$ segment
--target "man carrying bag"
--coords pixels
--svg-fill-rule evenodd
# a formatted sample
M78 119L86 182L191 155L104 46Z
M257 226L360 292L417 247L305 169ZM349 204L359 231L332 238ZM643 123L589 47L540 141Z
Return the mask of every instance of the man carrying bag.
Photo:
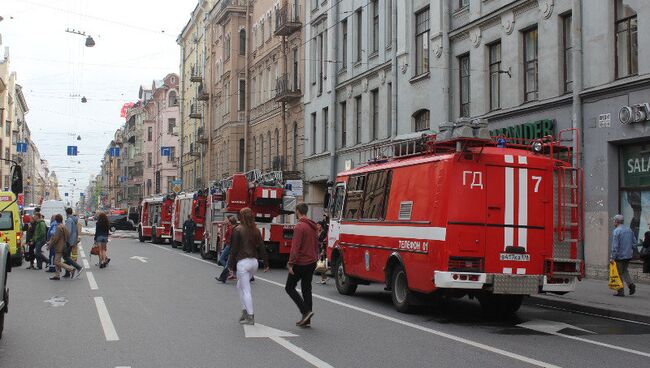
M635 286L629 273L628 268L630 260L633 258L637 241L635 236L631 229L623 224L625 218L619 214L613 217L614 229L612 233L612 247L610 259L610 266L615 265L616 270L624 282L628 285L629 291L629 295L633 295L635 292ZM615 295L614 296L622 297L625 296L622 282Z

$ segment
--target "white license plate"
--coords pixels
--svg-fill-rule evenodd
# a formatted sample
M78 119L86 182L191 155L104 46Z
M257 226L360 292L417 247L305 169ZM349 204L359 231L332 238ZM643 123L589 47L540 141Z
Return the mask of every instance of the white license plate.
M500 260L503 261L511 261L526 262L530 261L530 255L528 254L507 253L501 253L500 256Z

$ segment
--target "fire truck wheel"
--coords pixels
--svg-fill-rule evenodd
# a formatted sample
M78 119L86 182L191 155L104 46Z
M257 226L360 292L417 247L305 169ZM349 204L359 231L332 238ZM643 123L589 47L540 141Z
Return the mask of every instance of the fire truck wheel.
M478 299L485 314L491 317L509 317L518 311L521 306L523 299L523 295L500 295L489 294L478 297Z
M393 270L391 277L391 294L393 303L397 311L404 313L408 313L412 308L413 304L412 303L413 296L408 287L407 276L402 264L397 264Z
M145 240L143 234L142 236L142 231L140 227L138 230L138 238L139 242L143 243Z
M357 288L357 284L350 280L350 278L346 275L342 258L339 258L336 262L336 264L334 268L335 272L335 279L336 287L339 293L345 295L350 295L354 294Z

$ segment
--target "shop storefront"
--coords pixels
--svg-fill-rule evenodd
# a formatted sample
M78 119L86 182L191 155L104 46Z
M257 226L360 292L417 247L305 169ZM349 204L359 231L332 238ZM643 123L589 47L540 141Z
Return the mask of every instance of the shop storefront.
M619 146L619 153L620 160L619 165L619 178L620 182L619 193L620 212L624 217L627 223L638 238L642 239L645 232L649 230L647 225L650 221L650 142Z

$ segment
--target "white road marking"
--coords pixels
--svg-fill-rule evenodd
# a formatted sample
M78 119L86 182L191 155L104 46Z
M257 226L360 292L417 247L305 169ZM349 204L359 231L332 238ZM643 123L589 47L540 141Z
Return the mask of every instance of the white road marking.
M562 311L567 312L585 315L601 318L619 321L629 323L637 324L639 325L650 326L650 323L643 322L626 319L622 318L609 316L593 313L586 312L558 307L544 304L536 304L534 305L543 308L553 309Z
M83 258L82 261L85 269L89 269L90 267L90 265L87 259Z
M285 337L295 337L299 336L289 332L280 330L257 323L254 325L244 325L245 338L267 338L279 344L288 350L314 366L321 368L332 368L334 367L286 340Z
M104 301L103 297L95 297L94 299L102 327L107 341L118 341L119 339L116 331L111 319Z
M83 248L79 247L78 250L79 255L83 258L87 257L86 256L84 251Z
M557 322L537 320L524 323L517 325L519 327L525 328L546 333L551 335L591 344L625 352L650 358L650 353L648 353L618 346L597 341L591 340L576 336L566 335L559 332L563 324L571 328L589 332L591 331L584 330L576 327Z
M133 256L129 258L132 259L136 259L143 263L147 263L148 262L146 257L138 256Z
M87 277L91 290L98 290L98 286L94 277L93 273L89 271L86 272Z
M375 312L359 307L316 294L312 294L312 297L319 299L375 317L393 322L411 328L455 341L484 350L527 363L535 366L551 368L561 368L555 365L497 348L474 341L419 325L415 323L405 321ZM192 256L182 253L175 253L193 259L216 267L215 263ZM256 279L284 288L285 285L256 275ZM161 246L151 244L166 251L173 251Z

